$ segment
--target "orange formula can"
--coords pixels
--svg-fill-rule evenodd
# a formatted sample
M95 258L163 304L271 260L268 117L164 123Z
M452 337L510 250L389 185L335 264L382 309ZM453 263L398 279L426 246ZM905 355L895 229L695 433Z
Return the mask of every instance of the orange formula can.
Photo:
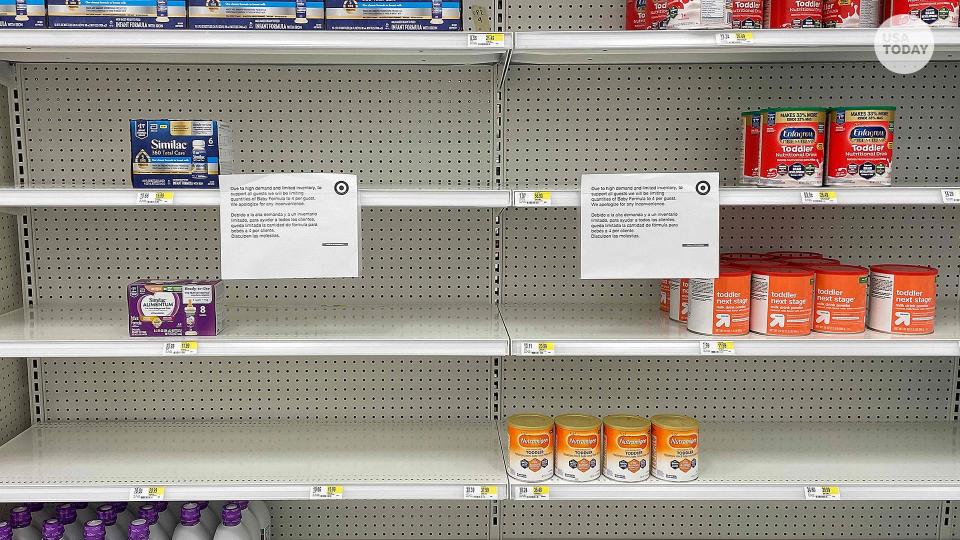
M754 332L767 335L796 336L809 334L811 329L812 302L814 275L813 271L806 268L786 266L760 269L754 269L751 284L751 300L750 329Z
M837 264L809 265L808 268L815 272L814 313L813 331L827 333L859 333L865 331L867 296L868 269L863 267Z
M934 332L936 304L936 283L937 269L932 267L894 264L884 264L870 266L869 302L870 310L867 324L871 329L894 334L929 334Z
M723 262L731 262L755 260L772 260L776 257L763 253L720 253L720 260Z
M510 476L519 480L531 482L536 482L548 480L553 476L554 436L554 421L548 416L540 414L522 413L511 415L507 419L507 426L509 438L509 457L507 467Z
M651 471L654 477L662 480L675 481L688 481L695 480L698 476L699 452L699 425L696 420L688 416L673 414L651 416L651 440L653 447L651 458Z
M670 294L670 279L664 279L659 282L660 284L659 307L660 311L669 313L670 303L669 304Z
M688 291L689 279L684 278L682 279L670 279L669 304L669 319L676 321L686 323L688 316Z
M718 278L690 279L688 295L688 316L687 327L689 331L707 335L746 335L749 331L751 270L737 266L721 263Z
M601 473L601 420L595 416L580 414L564 414L555 417L556 438L555 474L562 479L581 482L597 479Z
M822 254L816 252L802 251L773 251L766 254L770 256L778 259L782 258L824 258Z
M651 448L650 441L650 421L640 416L621 414L607 415L603 420L604 442L603 475L613 480L625 482L635 482L645 480L649 477L650 455Z

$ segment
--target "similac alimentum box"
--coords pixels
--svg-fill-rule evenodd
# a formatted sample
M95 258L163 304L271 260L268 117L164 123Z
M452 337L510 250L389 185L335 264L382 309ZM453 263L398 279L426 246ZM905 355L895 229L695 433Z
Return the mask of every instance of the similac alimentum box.
M45 27L45 17L46 13L44 0L0 0L0 29L7 28L27 28L32 29Z
M222 280L149 280L143 279L130 284L128 288L129 332L131 337L210 336L216 336L222 329L222 321L219 303L225 293Z
M458 0L325 0L325 8L326 30L381 30L404 31L462 31L462 1Z
M186 27L186 0L47 0L48 27L52 28L139 29L181 29Z
M323 0L189 0L189 28L206 30L324 30L324 14L325 8Z
M131 170L133 187L142 189L161 188L219 188L219 175L232 173L232 133L226 125L217 121L169 120L132 120L130 125L131 131Z

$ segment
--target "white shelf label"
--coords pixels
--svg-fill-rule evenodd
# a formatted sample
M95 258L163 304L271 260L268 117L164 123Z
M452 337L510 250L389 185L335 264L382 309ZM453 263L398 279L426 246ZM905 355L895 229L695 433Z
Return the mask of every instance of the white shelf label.
M161 486L140 486L131 488L129 496L129 501L162 501L164 498L165 488Z
M550 191L514 191L514 206L552 206L552 195Z
M805 489L805 500L811 500L840 499L840 490L838 486L807 486Z
M549 486L543 485L533 485L531 486L520 486L518 489L517 498L523 500L549 500L550 491Z
M700 348L701 355L735 355L735 345L733 341L701 341L701 350Z
M802 204L838 204L837 191L803 191L801 194L801 200Z
M185 342L171 342L165 344L163 354L166 355L194 355L198 354L198 343L195 341L187 341Z
M496 486L464 486L464 499L481 500L496 500L498 491Z
M960 204L960 190L948 189L942 189L941 192L942 200L944 204Z
M716 41L718 45L731 45L752 44L754 41L753 32L722 32L717 34L716 35Z
M505 43L505 33L469 33L468 38L467 47L504 47Z
M171 190L164 192L138 192L137 199L137 204L146 205L166 205L173 204L174 200L174 194Z
M309 497L310 500L338 500L343 498L343 486L337 485L321 485L317 486L312 486Z
M546 356L555 354L554 342L522 342L522 356Z

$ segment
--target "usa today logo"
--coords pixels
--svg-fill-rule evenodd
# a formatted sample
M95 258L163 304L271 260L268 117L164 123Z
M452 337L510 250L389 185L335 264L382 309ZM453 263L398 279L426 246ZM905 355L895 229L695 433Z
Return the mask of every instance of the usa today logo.
M917 17L909 15L895 15L883 23L877 30L874 37L874 47L877 58L888 70L900 74L909 74L914 73L926 66L933 56L934 46L934 40L933 33L928 26Z

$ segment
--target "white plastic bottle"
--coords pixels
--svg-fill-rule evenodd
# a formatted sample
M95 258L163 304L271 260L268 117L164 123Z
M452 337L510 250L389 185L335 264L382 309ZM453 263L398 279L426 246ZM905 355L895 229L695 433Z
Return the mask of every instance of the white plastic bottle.
M114 510L116 521L116 526L123 532L127 531L131 522L137 517L128 512L128 504L125 502L113 502L112 505Z
M96 512L96 505L83 502L85 503L72 503L77 513L77 521L80 525L82 530L87 522L97 519Z
M83 540L83 529L77 519L77 511L72 503L59 504L56 508L56 516L60 523L64 528L64 540Z
M180 514L180 521L173 533L172 540L212 540L213 536L211 532L204 525L201 521L201 511L198 503L186 503L181 507Z
M235 504L241 509L242 521L244 526L247 530L252 540L263 540L263 530L259 523L255 515L249 507L249 501L243 500L230 501Z
M207 501L197 501L196 503L200 511L200 522L207 530L211 538L212 538L220 522L219 514L212 509ZM182 509L181 511L181 518L182 516Z
M221 513L221 523L217 528L213 540L252 540L251 536L242 523L242 511L238 505L231 503L223 506Z
M172 536L173 532L179 521L179 507L174 514L174 512L170 507L169 503L164 501L158 501L153 503L157 510L158 514L158 523L166 534L168 538ZM153 538L152 532L151 537Z
M139 505L138 517L146 521L149 527L149 537L153 540L171 540L167 534L159 524L158 519L159 514L154 503Z
M10 524L12 528L12 536L13 540L40 540L41 536L39 530L31 525L31 513L28 507L24 506L19 506L12 509L10 515Z
M150 526L146 519L139 518L131 521L131 523L128 529L127 540L150 540Z
M113 504L108 503L102 505L97 508L97 512L98 520L102 522L105 530L105 540L126 540L126 532L118 527L116 523L116 513Z
M249 501L249 507L256 517L263 532L263 536L264 540L270 540L272 533L272 521L268 506L262 501Z

